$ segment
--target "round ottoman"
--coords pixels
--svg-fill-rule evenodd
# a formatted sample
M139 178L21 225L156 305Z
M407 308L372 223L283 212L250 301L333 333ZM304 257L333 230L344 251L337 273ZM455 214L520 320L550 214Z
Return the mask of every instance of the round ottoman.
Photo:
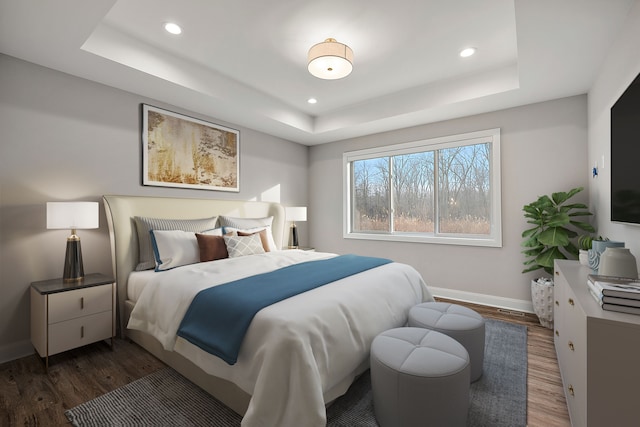
M378 335L372 343L370 364L374 411L375 417L381 427L422 427L426 425L441 426L466 426L469 403L470 363L467 351L461 344L446 335L429 329L405 327L388 330Z
M471 382L478 380L482 375L483 370L485 339L485 322L483 317L474 310L458 305L440 302L427 302L411 307L409 314L409 326L414 327L428 328L445 334L453 338L462 344L468 352L471 360Z

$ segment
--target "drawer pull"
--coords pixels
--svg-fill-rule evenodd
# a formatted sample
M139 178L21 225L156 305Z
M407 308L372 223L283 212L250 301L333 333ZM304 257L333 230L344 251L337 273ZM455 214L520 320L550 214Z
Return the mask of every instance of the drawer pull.
M81 334L80 333L82 339L83 337L84 339L84 326L81 326L81 332L80 330Z
M559 337L559 332L556 328L555 333L555 335Z
M574 389L572 385L569 385L568 387L568 391L569 393L572 397L575 396Z
M569 349L572 351L574 351L574 344L570 341L569 340L568 345Z
M574 306L574 300L571 298L570 299L569 297L568 302L571 306Z
M556 300L555 302L556 306L559 306L559 301Z
M80 300L80 308L83 309L84 309L84 297L81 297Z

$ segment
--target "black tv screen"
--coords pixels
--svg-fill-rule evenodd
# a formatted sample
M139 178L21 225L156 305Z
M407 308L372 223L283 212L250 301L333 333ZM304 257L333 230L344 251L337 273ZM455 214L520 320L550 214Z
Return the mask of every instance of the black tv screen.
M640 224L640 73L621 96L611 109L611 220L616 222L633 223Z

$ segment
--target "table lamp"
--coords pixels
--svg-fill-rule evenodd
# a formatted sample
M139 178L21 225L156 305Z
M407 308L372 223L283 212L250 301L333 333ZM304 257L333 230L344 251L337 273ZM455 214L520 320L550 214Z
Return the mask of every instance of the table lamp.
M307 221L307 207L285 207L285 214L287 220L291 221L291 226L292 244L288 247L291 249L297 249L299 245L298 240L298 235L296 226L295 221Z
M47 202L47 229L71 229L71 234L67 239L66 251L63 278L64 281L72 281L81 280L84 276L80 237L75 232L79 229L94 229L99 227L98 202Z

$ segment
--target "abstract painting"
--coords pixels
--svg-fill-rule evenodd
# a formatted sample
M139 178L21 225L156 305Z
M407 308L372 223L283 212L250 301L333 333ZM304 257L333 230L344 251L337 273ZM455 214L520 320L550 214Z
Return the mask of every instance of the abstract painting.
M143 185L226 191L239 192L239 131L148 105L143 104L142 146L143 156Z

